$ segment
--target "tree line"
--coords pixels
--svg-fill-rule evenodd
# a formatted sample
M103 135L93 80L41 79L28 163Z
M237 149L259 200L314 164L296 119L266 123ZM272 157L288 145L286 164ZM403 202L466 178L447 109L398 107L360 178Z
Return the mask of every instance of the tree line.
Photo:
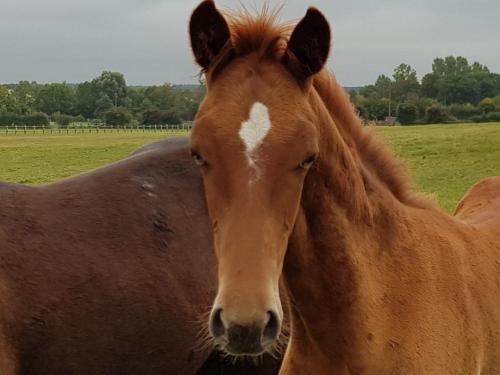
M392 77L380 75L374 84L350 91L352 101L362 117L369 121L384 121L388 117L394 118L402 124L428 123L500 121L500 74L492 73L486 66L476 62L470 64L466 58L449 56L445 58L436 58L432 65L432 72L426 74L420 82L415 71L409 64L401 64L395 68Z
M205 93L204 85L191 85L177 86L166 84L158 86L142 87L128 86L122 73L105 71L98 77L91 81L78 84L59 83L41 84L34 82L22 81L17 84L0 86L0 126L21 125L48 125L51 121L61 127L66 127L73 123L86 122L104 123L108 126L177 124L192 120Z
M105 71L93 80L77 84L59 83L41 84L25 81L9 85L0 85L0 126L21 125L46 125L54 123L61 127L66 127L73 123L86 122L104 123L110 126L176 124L193 120L199 105L205 94L204 84L177 86L166 84L158 86L140 87L128 86L122 73ZM383 121L388 118L404 124L424 123L500 121L500 74L493 73L485 66L477 62L471 63L464 57L435 58L432 67L432 71L419 80L416 72L409 64L401 64L395 68L392 77L380 75L374 84L350 90L351 99L362 118L368 121Z

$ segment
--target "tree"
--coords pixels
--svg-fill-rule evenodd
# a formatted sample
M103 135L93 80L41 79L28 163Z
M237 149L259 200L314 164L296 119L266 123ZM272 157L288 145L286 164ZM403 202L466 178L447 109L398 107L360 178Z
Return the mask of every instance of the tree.
M427 108L431 107L432 106L437 106L441 105L437 100L429 98L423 97L419 97L416 101L412 102L417 108L419 114L419 118L421 118L425 117L426 112Z
M359 94L356 98L354 103L361 116L367 120L378 121L383 121L388 114L389 100L385 98L381 99L373 96L371 97L365 97Z
M488 67L477 62L474 62L471 67L472 72L478 73L476 72L485 73L490 73L490 71Z
M50 122L48 116L44 113L37 112L24 116L23 117L23 121L24 125L31 126L48 126Z
M404 103L399 104L399 105L397 109L397 115L398 121L402 124L410 124L415 123L418 117L418 110L415 104L409 103L404 102Z
M81 115L77 116L73 116L64 114L57 113L53 115L52 116L52 120L61 128L67 128L71 123L80 122L84 122L85 118Z
M435 105L428 107L426 111L425 121L428 123L442 123L447 121L449 117L446 108L440 105Z
M411 82L418 83L417 75L415 70L409 65L404 63L403 63L394 69L393 78L395 82L402 81L406 81Z
M113 102L111 100L107 95L103 94L96 102L95 105L95 109L94 116L98 118L104 118L105 113L109 111L113 106Z
M35 101L35 108L40 111L50 115L57 112L68 114L71 114L75 107L75 96L73 90L65 83L53 83L43 86L40 90Z
M143 113L142 118L142 124L149 125L163 125L165 124L170 125L174 125L179 124L183 121L181 119L175 111L171 110L166 110L162 111L156 110L151 110Z
M127 88L125 79L123 74L116 72L104 71L99 77L94 79L91 83L96 91L96 95L99 99L103 96L107 96L115 107L122 105L124 100L127 96Z
M17 85L15 89L15 94L18 101L19 111L20 113L25 114L32 112L36 97L38 96L38 87L36 82L20 81Z
M140 107L139 107L141 112L149 111L153 110L157 110L157 107L147 98L146 98L140 103Z
M392 82L390 78L384 75L379 75L375 83L374 87L378 96L382 98L389 98L391 95L392 86Z
M17 125L21 124L22 115L19 115L11 113L4 113L0 112L0 126L6 126Z
M466 58L459 56L457 57L449 56L445 58L436 58L433 63L432 72L423 77L422 82L421 94L425 96L438 99L442 103L446 104L459 103L472 103L476 104L486 96L493 96L499 93L500 88L497 84L497 75L491 73L487 67L476 62L470 65Z
M409 95L418 93L420 87L417 76L416 71L409 65L403 63L394 69L393 77L394 81L392 85L392 97L396 102L400 102L406 100Z
M5 114L9 113L12 114L18 114L21 112L19 108L19 104L16 96L13 90L5 88L0 86L0 113Z
M199 105L201 101L204 96L205 91L202 86L199 90L183 90L175 89L174 96L173 111L179 116L181 120L188 121L192 121L197 113Z
M421 88L421 96L431 98L438 98L440 93L440 89L441 81L437 75L433 73L430 73L425 75L422 79Z
M360 96L367 98L372 97L378 98L379 96L379 91L375 85L367 85L359 89L359 92Z
M150 110L157 109L151 102L150 100L146 98L144 93L146 89L140 88L129 88L127 93L128 107L134 114L139 115L146 110Z
M500 94L499 86L497 86L497 78L498 74L494 74L487 71L474 71L469 75L474 82L476 95L477 95L474 101L476 103L487 97L493 97L496 95Z
M483 113L487 113L495 111L495 103L492 98L485 98L479 103L479 107Z
M123 107L113 107L107 111L104 115L105 121L107 125L115 126L126 125L130 124L132 121L132 116L130 112L127 108Z
M480 108L469 103L465 104L453 104L449 106L449 110L452 116L459 120L468 120L472 118L470 117L477 116L478 116L482 114L482 112Z
M494 103L495 107L495 111L500 111L500 95L498 96L497 96L493 98L492 99Z
M146 99L148 99L154 106L160 110L165 110L170 109L174 106L176 93L174 88L170 85L166 84L161 86L156 86L150 87L146 89L144 94Z
M99 97L97 90L94 85L90 82L85 82L78 85L76 89L75 97L77 112L86 118L93 118L96 112L97 104L96 104Z

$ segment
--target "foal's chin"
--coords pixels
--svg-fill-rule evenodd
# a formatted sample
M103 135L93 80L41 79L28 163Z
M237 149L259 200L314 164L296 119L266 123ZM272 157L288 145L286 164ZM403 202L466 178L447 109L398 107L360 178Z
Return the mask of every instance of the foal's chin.
M277 346L275 343L266 345L257 345L244 348L240 347L240 346L225 342L216 342L220 340L215 340L216 347L222 352L227 355L236 359L258 358L266 354L271 354L276 351Z
M278 351L278 339L248 340L249 337L237 331L236 334L232 335L232 340L226 336L213 338L214 343L218 350L229 356L237 359L246 358L257 358L262 356L267 353L271 355Z

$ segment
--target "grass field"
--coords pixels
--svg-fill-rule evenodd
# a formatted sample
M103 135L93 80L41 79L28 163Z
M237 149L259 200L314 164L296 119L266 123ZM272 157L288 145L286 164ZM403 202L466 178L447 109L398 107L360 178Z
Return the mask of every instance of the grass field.
M41 184L50 182L74 175L120 159L124 157L134 150L145 144L170 136L180 135L175 133L149 132L135 132L131 133L95 134L45 135L0 135L0 181L5 181L29 184Z
M380 127L377 131L407 163L410 173L414 178L419 189L434 195L444 209L451 212L458 201L474 183L486 177L500 174L500 123L488 124L438 125L399 127ZM35 135L16 135L0 136L0 180L28 184L39 184L53 181L86 171L119 159L144 144L173 135L165 133L138 133L117 134Z
M496 175L500 175L500 123L486 124L438 125L399 127L384 127L379 129L378 133L391 145L393 150L406 162L409 172L419 189L435 196L441 207L451 213L458 202L473 184L485 178Z

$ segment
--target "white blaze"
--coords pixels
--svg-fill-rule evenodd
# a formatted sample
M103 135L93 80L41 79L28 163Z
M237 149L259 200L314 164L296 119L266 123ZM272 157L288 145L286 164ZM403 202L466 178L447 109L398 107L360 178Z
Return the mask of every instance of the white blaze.
M259 102L255 102L250 109L249 119L243 122L240 129L239 134L245 145L246 149L246 154L250 165L254 166L255 162L255 151L262 143L271 128L271 122L268 109L265 105Z

